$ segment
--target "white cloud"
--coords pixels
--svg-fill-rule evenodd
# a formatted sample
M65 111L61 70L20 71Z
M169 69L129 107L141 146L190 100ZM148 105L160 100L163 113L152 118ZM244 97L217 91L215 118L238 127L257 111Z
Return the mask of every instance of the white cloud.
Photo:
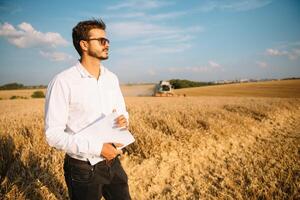
M146 16L148 18L146 19L155 20L159 20L172 19L188 14L188 12L180 11L175 12L163 13L159 14Z
M132 18L138 18L136 17L140 18L144 17L147 15L143 12L131 12L133 13L129 13L115 14L107 15L108 18L115 18L119 19L123 18L121 19Z
M192 41L196 35L195 33L201 32L203 28L199 26L189 27L183 28L175 27L171 27L150 23L138 21L130 21L128 22L118 22L110 24L110 32L115 40L120 40L125 41L130 40L134 42L124 47L116 49L116 52L127 55L133 54L150 54L171 53L175 53L182 52L192 47Z
M180 44L182 43L178 44L168 44L160 45L159 47L156 45L143 44L125 47L117 49L116 48L116 52L125 55L132 55L136 56L140 54L146 55L150 55L166 53L179 53L191 48L191 44L186 43L184 44Z
M290 53L289 51L288 58L291 60L295 60L299 58L300 58L300 49L292 49Z
M170 72L181 73L191 72L193 73L204 72L221 71L224 71L220 64L219 64L214 61L210 61L209 60L208 65L200 66L195 66L189 67L191 66L185 67L172 67L168 68L169 73Z
M178 53L183 52L191 48L192 46L191 44L187 43L181 44L183 43L177 43L179 44L175 44L159 47L161 48L157 48L157 45L155 49L153 47L153 51L157 53Z
M286 56L287 58L291 60L295 60L299 58L300 58L300 48L295 48L287 50L281 50L273 48L270 48L266 50L265 54L269 56Z
M203 2L205 3L200 4L199 8L198 9L203 12L208 12L216 10L227 11L246 11L255 9L263 7L271 3L273 1L271 0L207 0Z
M12 25L8 23L4 23L3 25L0 25L0 36L9 37L19 37L23 35L23 32L21 31L17 31Z
M141 41L142 44L151 44L156 42L159 43L163 43L161 42L168 43L187 43L193 39L195 37L191 35L184 35L173 33L175 34L160 36L150 37L146 38Z
M101 16L105 19L137 19L147 21L154 21L170 19L174 19L184 15L186 15L190 13L187 11L181 11L164 13L154 14L148 14L144 12L137 12L133 11L135 12L116 13L105 14ZM89 16L93 15L94 14L89 14Z
M110 26L111 33L120 38L129 38L140 37L162 35L169 34L174 32L174 30L161 26L149 23L142 22L136 21L132 21L128 22L120 22L112 23Z
M48 52L40 50L39 52L41 56L42 55L44 57L49 59L53 61L65 61L74 59L74 57L68 54L61 52Z
M51 47L64 46L68 44L68 42L58 33L53 32L49 32L43 33L34 29L31 24L24 22L20 24L16 28L12 25L8 23L0 24L0 36L2 36L7 39L10 43L20 48L41 47Z
M217 63L214 61L209 61L208 63L210 67L215 68L221 68L221 65Z
M266 68L268 65L268 63L261 61L257 61L256 63L259 67L264 68Z
M281 51L277 49L274 49L270 48L266 50L266 54L270 56L279 56L286 55L289 53L286 51Z
M162 38L166 39L167 38L172 39L172 37L176 39L176 42L179 37L185 37L189 36L189 34L203 31L203 27L197 26L182 28L164 26L151 23L142 22L138 21L130 21L128 22L120 22L112 23L110 26L110 31L114 37L118 37L117 38L126 40L130 38L143 38L147 40L153 38Z
M170 2L154 1L155 0L147 1L131 0L129 1L122 1L121 3L117 4L107 7L107 10L112 10L129 9L149 9L158 8L169 5L174 4Z

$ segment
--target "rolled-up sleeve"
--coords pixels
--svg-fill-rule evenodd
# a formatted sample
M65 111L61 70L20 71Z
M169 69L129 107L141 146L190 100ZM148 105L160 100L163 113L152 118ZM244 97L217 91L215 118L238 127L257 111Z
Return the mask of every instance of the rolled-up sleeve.
M122 114L127 118L128 124L129 122L129 115L127 111L125 103L124 98L121 91L118 78L116 76L116 102L117 110L118 114Z
M66 81L57 76L49 83L47 90L45 106L45 131L46 139L49 145L56 148L64 151L70 153L78 155L85 155L100 156L103 144L100 140L95 140L89 137L76 134L71 134L65 131L67 126L69 109L70 95L70 89Z

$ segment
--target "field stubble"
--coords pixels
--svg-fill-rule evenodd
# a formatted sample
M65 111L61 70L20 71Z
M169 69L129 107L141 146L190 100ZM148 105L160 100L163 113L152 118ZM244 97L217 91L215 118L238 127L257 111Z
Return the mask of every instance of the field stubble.
M285 99L281 98L211 97L163 98L141 97L127 97L126 101L130 117L130 130L136 138L136 142L128 147L121 159L122 163L128 174L131 194L134 199L275 199L300 199L300 99L294 98ZM0 168L1 182L0 199L67 199L67 192L63 177L62 168L64 153L51 148L46 144L43 132L43 108L44 100L1 100L0 105L0 157L1 161Z

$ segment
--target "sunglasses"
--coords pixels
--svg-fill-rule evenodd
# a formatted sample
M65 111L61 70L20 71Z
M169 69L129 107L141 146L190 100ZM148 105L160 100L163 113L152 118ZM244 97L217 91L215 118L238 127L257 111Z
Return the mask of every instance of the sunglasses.
M103 37L99 38L93 38L87 39L87 41L96 40L102 45L104 46L107 42L108 45L110 42L107 38L101 38Z

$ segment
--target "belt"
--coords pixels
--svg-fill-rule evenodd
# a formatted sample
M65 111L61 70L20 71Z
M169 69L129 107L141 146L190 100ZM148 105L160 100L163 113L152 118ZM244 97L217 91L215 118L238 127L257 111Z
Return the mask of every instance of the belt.
M67 154L65 156L65 161L70 162L68 163L73 163L79 165L91 165L89 161L85 161L73 158ZM118 157L118 156L114 158L108 161L109 160L105 160L101 161L95 165L101 165L105 164L109 166L111 166Z
M90 166L90 162L89 161L85 161L73 158L67 154L65 156L65 161L67 161L67 162L76 164L80 165L81 164L86 164L84 165L89 164Z

